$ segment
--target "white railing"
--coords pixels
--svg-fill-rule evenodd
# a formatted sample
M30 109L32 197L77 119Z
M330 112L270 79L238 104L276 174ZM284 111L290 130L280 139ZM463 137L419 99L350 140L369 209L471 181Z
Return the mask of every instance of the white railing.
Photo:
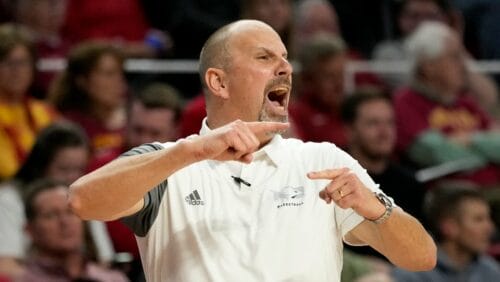
M128 59L125 64L125 69L127 72L146 73L163 73L194 74L198 72L198 62L197 60L143 59ZM407 74L409 70L409 61L358 61L348 63L345 76L346 84L346 91L354 90L354 74L361 72L370 72L380 74ZM500 61L477 61L470 65L472 70L484 73L495 74L500 73ZM63 70L65 66L65 59L40 59L37 65L38 69L43 72L50 71L50 72ZM300 67L297 63L292 63L296 72L300 71Z

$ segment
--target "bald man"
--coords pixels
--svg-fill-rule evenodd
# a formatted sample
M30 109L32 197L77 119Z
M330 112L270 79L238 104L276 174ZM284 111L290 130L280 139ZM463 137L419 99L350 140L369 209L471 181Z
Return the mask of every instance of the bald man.
M224 26L207 40L200 54L200 74L206 94L207 114L199 134L175 142L146 144L133 149L104 167L79 179L71 186L69 202L74 211L84 219L108 220L120 218L136 233L147 281L340 281L343 241L352 244L368 244L383 254L400 267L414 271L432 269L436 261L436 246L418 221L394 205L391 199L384 195L359 164L347 154L330 143L304 143L295 139L282 139L279 133L287 129L287 109L291 88L292 67L287 59L287 51L275 30L260 21L243 20Z

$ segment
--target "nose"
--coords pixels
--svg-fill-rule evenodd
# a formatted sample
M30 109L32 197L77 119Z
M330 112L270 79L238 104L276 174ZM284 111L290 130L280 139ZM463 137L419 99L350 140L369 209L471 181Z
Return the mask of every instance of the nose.
M291 75L293 70L292 66L288 60L286 60L288 59L284 57L280 59L280 64L277 70L277 75L280 76L289 76Z

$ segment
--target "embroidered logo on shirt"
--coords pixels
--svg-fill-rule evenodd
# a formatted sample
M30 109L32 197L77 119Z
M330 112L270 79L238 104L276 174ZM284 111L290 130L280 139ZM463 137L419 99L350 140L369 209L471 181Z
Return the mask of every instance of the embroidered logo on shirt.
M279 191L272 191L274 194L274 200L276 204L277 202L277 208L287 207L292 206L300 206L304 204L304 187L302 186L296 187L286 186Z
M185 197L185 201L190 205L204 205L204 201L201 198L197 190L192 191L189 195Z

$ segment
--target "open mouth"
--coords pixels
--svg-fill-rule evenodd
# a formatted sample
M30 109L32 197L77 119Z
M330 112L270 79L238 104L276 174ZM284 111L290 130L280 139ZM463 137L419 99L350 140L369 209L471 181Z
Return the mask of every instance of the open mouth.
M267 94L267 97L273 106L278 107L285 107L286 101L287 103L287 98L289 91L289 87L284 86L280 86L270 90Z

